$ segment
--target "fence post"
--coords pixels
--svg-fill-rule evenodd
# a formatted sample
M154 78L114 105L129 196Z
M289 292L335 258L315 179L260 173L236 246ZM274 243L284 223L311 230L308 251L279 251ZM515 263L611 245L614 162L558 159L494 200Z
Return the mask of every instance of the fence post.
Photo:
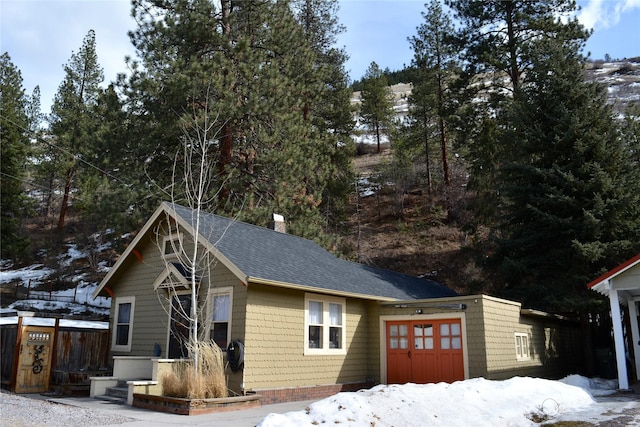
M11 391L15 392L17 379L17 373L19 365L19 360L21 351L22 341L22 316L18 315L18 320L16 334L16 339L14 349L13 361L12 365L10 385L9 386Z
M26 300L27 298L28 300L30 295L31 279L29 279L29 280L27 290Z
M51 345L52 357L51 356L50 379L51 382L51 378L55 378L54 373L54 369L56 369L58 364L58 359L60 355L57 348L58 343L58 339L60 324L60 317L56 316L55 320L54 331L53 341Z

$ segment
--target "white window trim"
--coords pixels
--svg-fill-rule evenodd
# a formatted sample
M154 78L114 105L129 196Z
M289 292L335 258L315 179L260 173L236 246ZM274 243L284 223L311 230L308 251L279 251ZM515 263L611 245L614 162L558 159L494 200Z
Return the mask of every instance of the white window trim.
M316 294L305 294L304 303L304 355L346 355L346 338L347 334L346 313L346 298L333 297ZM309 348L309 311L308 309L310 301L314 301L321 302L323 307L323 339L322 348ZM330 326L329 317L329 303L341 304L341 325L342 329L341 340L341 348L329 348L329 330Z
M227 330L227 334L228 342L231 342L232 321L233 317L233 286L225 286L227 287L212 288L209 292L207 304L207 319L209 319L207 326L206 336L209 337L212 329L213 322L214 296L229 294L229 316ZM225 351L228 349L224 348L221 350Z
M161 253L165 260L169 260L178 258L178 251L181 249L184 236L182 232L177 232L172 230L169 234L164 236L162 241L162 245L160 249ZM172 246L172 252L168 253L166 251L168 245Z
M169 263L166 267L155 280L153 284L153 287L156 292L159 289L166 289L175 290L176 292L185 290L190 291L191 285L190 281L183 275L173 263Z
M189 295L192 293L188 290L177 290L173 291L169 290L167 296L168 307L166 311L167 318L166 325L166 339L165 346L166 350L165 352L168 357L171 338L171 327L174 314L173 307L173 298L185 295ZM192 328L190 323L188 328L189 334L188 339L190 339L192 334Z
M128 297L117 297L115 300L115 309L113 321L112 338L112 342L111 351L123 351L130 352L132 345L132 339L134 323L135 305L135 298L133 295ZM129 331L128 336L127 345L116 345L117 334L117 330L119 310L121 304L126 304L131 303L131 313L129 321Z
M514 340L516 355L516 361L523 361L530 360L530 342L528 333L524 333L514 332ZM523 353L522 348L522 344L524 341L526 344L526 354ZM518 346L518 340L520 337L520 346Z

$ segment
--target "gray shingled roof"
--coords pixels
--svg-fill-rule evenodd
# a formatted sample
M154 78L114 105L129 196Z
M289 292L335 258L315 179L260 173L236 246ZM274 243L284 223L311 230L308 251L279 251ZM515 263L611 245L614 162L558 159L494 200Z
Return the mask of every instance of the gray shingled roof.
M339 259L312 241L285 233L233 220L213 214L206 213L201 216L200 234L212 244L240 270L249 277L271 281L313 287L319 289L403 300L457 296L456 292L436 282ZM172 205L177 215L193 226L193 210L177 205Z

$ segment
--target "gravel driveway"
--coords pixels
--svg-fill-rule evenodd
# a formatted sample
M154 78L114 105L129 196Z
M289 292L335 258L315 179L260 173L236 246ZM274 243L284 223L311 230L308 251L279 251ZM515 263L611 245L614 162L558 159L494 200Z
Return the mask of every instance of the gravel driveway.
M136 420L115 414L49 402L49 401L20 396L3 390L0 394L0 426L4 427L43 426L69 427L78 426L94 426L120 424Z

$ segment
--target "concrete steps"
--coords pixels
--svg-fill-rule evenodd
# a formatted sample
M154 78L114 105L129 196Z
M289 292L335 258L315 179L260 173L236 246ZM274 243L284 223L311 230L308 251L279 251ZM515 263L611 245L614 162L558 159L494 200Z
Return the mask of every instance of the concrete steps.
M119 380L116 387L107 387L105 395L95 396L96 400L97 399L109 401L115 403L121 403L126 404L127 400L128 392L128 386L126 382L127 381Z

